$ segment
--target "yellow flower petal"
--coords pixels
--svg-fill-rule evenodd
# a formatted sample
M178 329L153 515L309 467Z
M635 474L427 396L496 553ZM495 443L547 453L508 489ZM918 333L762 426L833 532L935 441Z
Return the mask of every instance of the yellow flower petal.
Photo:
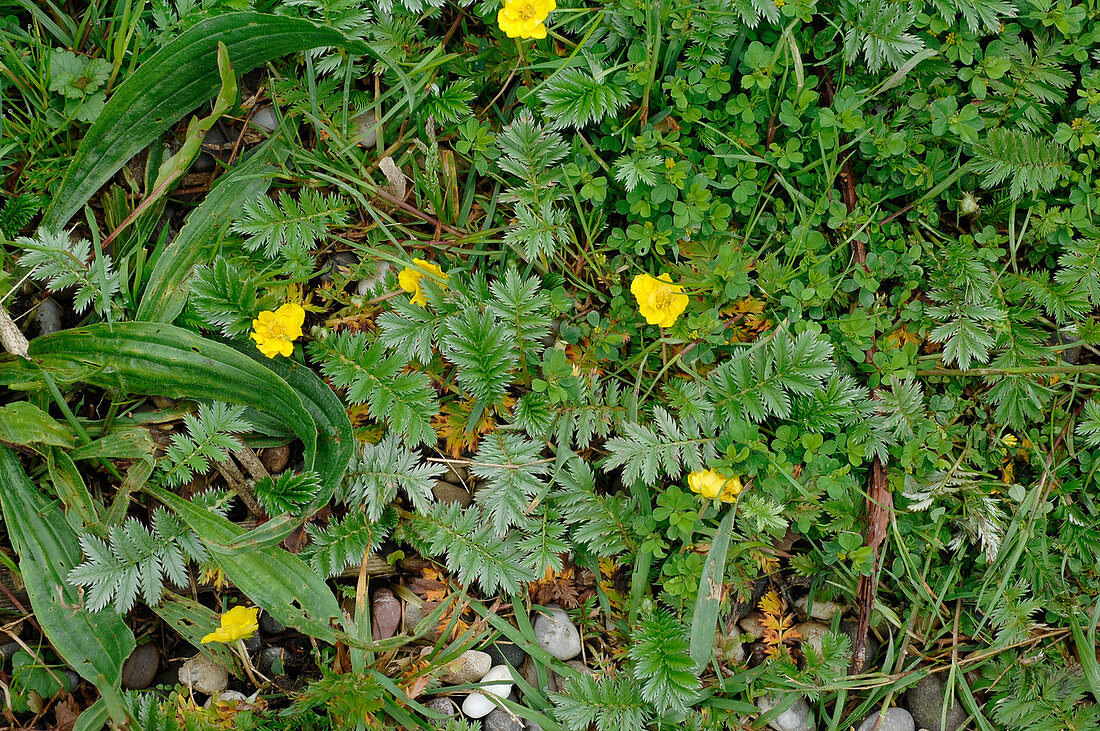
M201 642L205 644L211 642L229 643L248 638L258 630L258 615L259 609L255 607L246 607L237 605L221 616L220 620L221 626L202 638Z
M406 267L398 275L399 286L405 291L413 295L411 302L420 307L426 307L427 301L421 282L423 277L430 276L438 285L441 289L446 290L449 277L438 264L421 259L413 259L414 267Z
M640 313L649 324L664 328L671 327L685 310L689 302L688 296L683 293L683 287L672 283L670 275L666 273L657 278L644 274L637 275L632 282L631 291L638 303Z
M293 352L293 341L302 337L305 312L301 306L295 303L285 303L274 311L261 311L253 321L253 331L250 336L257 344L258 349L267 357L273 358L277 355L290 356Z
M737 497L743 489L739 477L728 478L715 470L698 470L690 473L688 477L688 487L694 492L709 500L720 499L724 502L735 502Z

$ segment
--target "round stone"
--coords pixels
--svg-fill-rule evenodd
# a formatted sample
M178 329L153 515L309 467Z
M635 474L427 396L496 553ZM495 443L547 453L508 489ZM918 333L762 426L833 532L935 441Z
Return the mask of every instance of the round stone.
M464 508L469 506L473 500L473 496L464 488L439 479L432 488L433 495L436 501L443 503L456 503Z
M260 630L267 635L279 635L286 631L286 627L280 622L265 611L261 613L259 620Z
M569 660L580 654L582 647L579 631L569 619L567 614L559 608L551 608L549 614L539 614L534 623L534 631L538 645L560 660Z
M768 726L776 731L815 731L809 720L809 707L805 699L799 698L789 709L781 713L775 718L768 722ZM756 704L764 714L780 705L780 701L771 695L758 698Z
M764 615L760 612L751 612L739 621L739 626L742 631L756 639L762 639L765 635L765 629L763 622Z
M903 708L890 708L881 714L882 719L876 731L914 731L915 725L912 715ZM867 718L859 727L857 731L873 731L880 714L876 713Z
M494 709L484 718L483 723L484 731L524 731L524 727L520 721L513 715L506 710L498 709Z
M937 675L928 675L906 691L905 702L917 728L929 729L927 731L955 731L965 723L967 713L956 701L947 710L945 723L940 722L943 716L945 691L943 683Z
M122 686L127 689L135 690L147 688L155 677L159 667L160 653L156 645L147 643L137 647L131 655L125 662L122 669Z
M228 684L228 673L226 669L202 653L186 661L179 671L179 683L205 694L211 695L225 689Z
M517 669L522 667L527 657L527 653L520 647L514 643L503 640L499 640L484 650L490 656L493 665L502 665L507 664Z
M484 678L492 666L492 660L487 653L475 650L468 650L444 667L440 680L449 685L458 685L474 683Z
M282 676L286 674L284 663L285 661L286 652L284 648L276 646L271 646L264 649L260 654L257 664L257 669L264 675L268 677L277 676Z
M831 631L829 627L817 622L810 621L797 624L795 627L801 637L802 643L811 646L820 654L823 652L823 640L826 634Z
M388 639L396 635L401 623L401 603L390 589L383 588L375 591L372 600L372 628L374 640Z

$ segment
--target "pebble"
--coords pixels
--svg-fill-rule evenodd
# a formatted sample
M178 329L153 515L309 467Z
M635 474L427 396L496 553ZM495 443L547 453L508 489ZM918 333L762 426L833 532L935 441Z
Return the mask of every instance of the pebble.
M809 720L809 706L805 699L799 698L790 708L768 723L769 727L778 731L815 731ZM779 705L778 699L770 695L758 698L756 704L764 714Z
M210 695L224 690L228 684L228 673L226 669L204 654L200 654L187 660L179 670L179 682L183 685L190 687L197 691Z
M390 589L383 588L375 591L372 598L372 631L374 640L388 639L396 635L401 623L401 603Z
M458 464L449 464L447 469L440 479L455 485L466 485L469 481L469 473L466 467Z
M377 119L373 110L367 110L352 119L356 136L355 143L363 147L371 147L375 145L377 134Z
M251 122L266 131L273 132L278 126L278 118L273 107L268 106L256 112L251 118Z
M464 508L469 506L473 501L472 495L465 489L459 486L440 480L435 483L432 489L433 495L438 502L445 503L456 503Z
M40 335L48 335L62 329L62 320L64 311L60 305L51 298L46 298L39 305L35 313L34 318L39 327Z
M155 677L159 667L160 653L156 645L151 643L146 643L137 647L123 665L122 670L122 688L133 690L143 689L149 686Z
M410 634L414 633L418 625L427 615L421 606L409 601L404 607L403 620L403 632Z
M944 705L944 686L938 676L930 675L923 678L905 692L905 705L912 716L916 726L931 731L955 731L964 724L967 714L957 702L948 709L945 724L941 724L941 718Z
M540 689L540 684L538 677L537 666L533 659L529 658L525 663L521 671L526 682L533 688ZM544 694L562 692L563 689L557 684L558 675L552 671L548 670L546 674L546 683L541 689Z
M819 654L823 652L823 640L825 635L831 631L830 627L814 621L809 621L795 625L794 629L801 635L801 641L813 647Z
M765 635L765 628L762 622L764 615L760 612L751 612L739 621L739 626L741 630L755 639L762 639Z
M484 652L473 650L468 650L444 667L441 679L444 683L451 685L458 685L474 683L484 678L493 665L490 655Z
M874 667L874 660L877 655L881 645L872 633L868 632L865 644L865 654L863 671ZM849 637L851 650L854 654L855 649L857 622L853 620L846 620L841 623L840 629Z
M877 731L914 731L915 725L912 715L903 708L889 708L882 714L882 720ZM873 731L874 725L880 714L876 713L867 718L859 727L857 731Z
M290 447L288 444L264 449L260 457L262 463L269 473L274 474L278 474L285 471L290 457Z
M454 702L448 696L435 696L422 704L427 708L445 716L455 716L457 713L457 708Z
M286 675L284 663L286 654L284 648L276 646L272 646L266 648L261 652L256 664L260 673L268 677Z
M524 726L517 718L507 711L500 709L495 709L488 714L484 719L483 724L484 731L524 731Z
M807 614L808 596L804 596L794 601L794 606L812 619L828 622L832 620L833 616L844 611L844 607L838 603L826 600L816 600Z
M723 663L739 663L745 660L746 654L743 644L739 641L738 636L728 637L721 631L715 632L714 649L715 654Z
M259 620L259 625L262 632L269 635L279 635L286 631L286 627L280 622L265 611L261 613Z
M597 675L595 671L587 666L580 660L572 660L565 663L570 667L579 672L579 674L594 677ZM551 669L550 674L552 684L561 692L564 690L567 679Z
M71 669L66 669L66 676L69 682L69 687L68 692L72 692L79 686L82 681L81 676L75 671Z
M242 692L231 690L227 690L217 694L217 702L235 708L239 705L248 704L248 698ZM211 696L203 705L203 709L210 709L214 704L215 700L215 696Z
M551 605L549 614L539 614L534 623L534 631L538 645L560 660L569 660L580 654L582 648L579 631L569 619L565 611Z
M259 652L262 646L262 641L260 635L255 633L249 637L244 639L243 643L247 651L252 654Z
M543 731L541 725L533 721L526 721L525 731Z
M489 646L485 651L490 656L493 665L498 665L509 664L514 668L521 668L526 660L527 654L522 648L513 643L505 641L500 641Z
M0 658L5 659L5 660L10 658L20 651L21 647L18 642L10 642L0 646Z
M496 708L496 704L484 694L488 693L504 699L512 690L511 673L507 666L500 665L492 668L481 680L485 683L478 692L471 693L462 704L462 710L465 715L471 718L481 718L487 715ZM505 682L492 682L494 681L507 681Z

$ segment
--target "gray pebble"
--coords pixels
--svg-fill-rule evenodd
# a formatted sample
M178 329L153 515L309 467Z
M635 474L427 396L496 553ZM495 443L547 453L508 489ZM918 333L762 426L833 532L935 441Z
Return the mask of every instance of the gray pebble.
M866 639L865 646L864 664L862 670L868 670L876 667L874 661L880 648L880 644L872 632L868 632ZM855 649L857 622L853 620L846 620L841 623L840 629L849 637L851 645L851 650L854 654Z
M558 607L549 607L549 614L538 614L533 627L538 645L555 657L562 660L569 660L580 654L582 648L580 635L578 630L569 619L567 613Z
M458 714L458 709L454 702L447 696L434 696L422 705L438 713L448 716L454 716Z
M524 726L513 715L506 711L501 709L497 709L492 711L484 717L483 724L484 731L524 731Z
M191 687L202 693L211 694L224 690L228 684L228 673L226 669L212 659L203 654L199 654L186 661L179 671L179 681L182 685Z
M155 677L159 667L160 653L156 645L151 643L147 643L137 647L123 665L122 670L122 686L127 689L135 690L147 688Z
M278 126L278 117L275 112L274 107L269 106L257 111L251 118L251 122L262 129L268 132L273 132Z
M903 708L889 708L882 714L882 720L877 731L914 731L915 727L913 716ZM858 731L873 731L876 722L880 714L876 713L870 716L859 726Z
M946 724L941 724L941 718L944 707L945 686L937 675L930 675L923 678L905 692L905 704L912 716L916 726L931 731L955 731L964 724L967 714L957 702L947 709Z
M371 147L375 145L377 137L377 119L373 110L367 110L351 120L352 124L350 125L354 130L353 134L355 143L363 147Z
M18 642L10 642L0 646L0 657L5 660L10 658L20 651L21 647Z
M809 721L809 706L805 699L799 698L790 708L779 715L768 723L769 727L778 731L814 731L814 727ZM764 714L780 705L779 700L770 695L757 698L756 704Z
M247 651L252 654L259 652L262 646L262 641L260 635L255 633L242 641Z
M79 686L82 680L81 676L72 669L66 669L66 676L69 682L69 692L71 692Z
M248 698L243 693L233 690L227 690L216 694L217 702L236 708L239 705L244 705L248 703ZM203 709L209 709L215 704L215 696L210 696L203 705Z
M260 654L257 664L257 669L264 675L268 677L278 676L282 676L286 674L284 663L285 659L285 652L284 648L276 646L272 646L264 649Z
M493 665L509 664L514 668L520 669L526 660L527 654L524 650L514 643L502 639L497 642L489 646L485 651L491 657Z
M463 508L467 507L472 503L473 499L472 495L464 488L439 479L432 488L433 495L438 502L445 503L457 503Z
M831 631L829 627L814 621L807 621L794 626L801 637L801 642L812 647L820 654L823 652L823 640L825 635Z
M739 626L742 631L756 639L760 639L764 637L765 633L765 628L762 622L764 615L760 612L751 612L739 621Z
M34 318L39 327L40 335L48 335L62 329L62 324L64 311L60 305L51 298L46 298L39 305L35 313Z
M266 611L261 613L259 620L260 629L267 635L279 635L286 631L286 627Z

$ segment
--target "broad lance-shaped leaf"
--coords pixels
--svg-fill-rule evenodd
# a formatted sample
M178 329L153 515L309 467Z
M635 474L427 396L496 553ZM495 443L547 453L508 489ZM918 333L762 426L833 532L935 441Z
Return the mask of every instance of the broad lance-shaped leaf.
M213 97L221 87L217 64L217 44L224 44L237 73L242 75L266 62L285 55L318 47L347 45L347 39L335 29L319 27L303 19L247 12L223 14L200 22L166 45L146 61L116 90L95 122L85 135L60 187L41 223L48 229L61 229L70 218L121 166L184 116Z
M5 527L20 561L20 570L35 618L53 647L64 661L83 677L95 685L103 696L117 701L120 687L122 665L136 645L134 636L122 617L112 611L92 613L84 609L78 590L66 582L67 573L81 561L81 552L77 538L57 503L46 499L30 482L14 452L0 444L0 499Z
M228 229L235 214L239 212L242 201L249 200L266 191L276 170L273 163L277 156L277 137L254 150L247 160L220 178L199 207L192 212L176 238L157 259L143 294L134 319L138 321L161 322L172 322L184 308L187 300L189 284L196 266L210 262L220 239Z
M226 519L164 489L146 486L146 492L178 514L199 537L232 583L248 597L282 624L295 628L312 637L331 642L347 637L332 625L342 625L343 615L333 593L322 578L297 557L282 548L270 546L251 551L239 551L227 547L243 538L244 531Z
M79 381L129 394L158 395L177 398L218 400L253 407L275 417L288 426L304 445L305 469L313 471L317 452L317 426L298 393L274 372L228 346L202 337L191 331L165 324L127 322L113 324L103 323L63 331L34 339L29 350L29 357L60 382L71 383ZM34 374L20 363L0 360L0 382L9 382L9 375Z

